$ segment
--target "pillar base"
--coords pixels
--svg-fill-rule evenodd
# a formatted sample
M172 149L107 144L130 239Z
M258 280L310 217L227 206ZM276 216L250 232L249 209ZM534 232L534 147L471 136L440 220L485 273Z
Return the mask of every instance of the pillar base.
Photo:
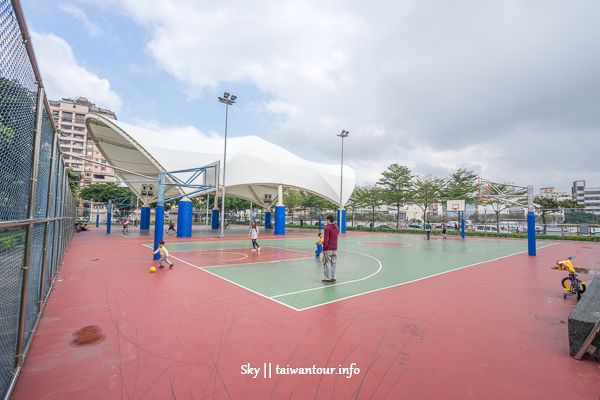
M144 207L144 205L141 209L140 225L140 229L146 230L150 229L150 207Z
M177 237L191 237L192 231L192 201L179 201L178 206Z
M274 234L277 235L285 235L285 206L276 206L275 209L275 227Z
M211 229L218 229L219 219L220 212L218 209L214 209L212 210Z
M344 209L339 209L337 212L337 217L339 233L346 233L346 210Z

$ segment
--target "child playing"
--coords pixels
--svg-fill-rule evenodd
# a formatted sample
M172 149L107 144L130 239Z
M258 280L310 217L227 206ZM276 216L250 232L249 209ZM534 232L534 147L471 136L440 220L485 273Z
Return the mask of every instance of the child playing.
M253 247L252 252L258 251L260 254L260 247L257 243L258 236L259 232L258 228L256 224L256 221L252 221L251 227L250 230L249 235L251 238Z
M316 252L315 250L316 256L314 257L319 258L323 250L323 234L321 233L318 234L318 239L316 243L317 247L317 248Z
M171 221L169 221L169 227L167 233L171 233L169 232L172 231L176 233L175 226L173 222Z
M172 269L174 265L174 264L169 261L168 258L169 254L167 250L164 246L165 242L162 240L158 243L159 247L153 254L160 252L160 257L159 262L160 266L157 268L162 268L164 267L163 262L164 261L170 265L169 268Z

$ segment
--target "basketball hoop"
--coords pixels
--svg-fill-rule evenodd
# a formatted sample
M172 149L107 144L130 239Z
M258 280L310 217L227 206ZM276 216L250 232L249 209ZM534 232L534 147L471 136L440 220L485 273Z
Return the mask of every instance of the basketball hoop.
M459 210L460 206L457 204L452 204L452 207L451 207L453 211Z
M491 200L490 196L491 194L491 188L490 181L486 179L478 177L479 183L478 182L479 195L479 200L483 202L490 202Z

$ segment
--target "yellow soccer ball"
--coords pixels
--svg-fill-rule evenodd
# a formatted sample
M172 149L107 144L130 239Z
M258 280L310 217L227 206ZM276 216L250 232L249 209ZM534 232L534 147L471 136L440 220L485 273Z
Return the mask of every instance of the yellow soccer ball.
M156 271L156 268L155 267L151 267L150 269L150 273L151 271L152 273Z

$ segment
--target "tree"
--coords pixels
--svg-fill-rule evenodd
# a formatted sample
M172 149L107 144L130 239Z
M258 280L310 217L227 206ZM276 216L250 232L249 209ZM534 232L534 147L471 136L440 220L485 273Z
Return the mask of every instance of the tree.
M446 200L454 200L465 199L467 204L475 204L478 198L477 194L478 190L477 175L472 171L467 170L463 168L460 168L454 173L450 175L446 182L446 186L443 192L443 198Z
M108 200L113 199L134 196L132 204L136 204L136 199L133 193L129 188L117 186L115 183L95 183L80 191L79 196L81 199L94 201L95 202L108 203Z
M431 175L419 176L413 181L413 203L423 210L423 219L424 223L427 223L427 211L430 205L432 205L441 201L446 184L446 180L442 178L432 177Z
M358 202L361 206L370 207L372 208L372 213L371 230L372 232L375 220L375 208L383 203L383 190L379 187L375 185L365 186L356 188L355 191L358 192L357 196Z
M399 226L399 213L400 207L406 203L410 199L412 182L413 177L409 168L405 166L400 166L396 163L390 165L387 171L382 172L382 176L376 184L383 186L383 197L385 202L391 205L395 205L397 209L396 220L397 230Z
M539 205L542 208L538 211L541 213L543 229L543 234L546 234L546 215L549 213L553 213L558 211L559 206L559 202L552 198L535 198L534 203Z
M360 207L359 198L358 199L359 192L357 191L357 187L355 187L351 195L346 204L346 207L350 208L352 211L352 226L354 226L354 213L356 208Z
M78 173L74 172L74 170L70 167L66 169L69 187L74 198L77 198L79 189L80 182L82 178L82 175Z
M303 199L302 193L299 191L291 188L287 190L283 197L283 202L288 210L291 217L291 222L293 225L293 217L294 209L300 205Z

